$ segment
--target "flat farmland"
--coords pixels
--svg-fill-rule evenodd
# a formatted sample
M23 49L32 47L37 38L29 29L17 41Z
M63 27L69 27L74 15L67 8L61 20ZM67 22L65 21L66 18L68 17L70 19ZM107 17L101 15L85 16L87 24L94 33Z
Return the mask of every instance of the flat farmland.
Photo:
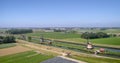
M26 51L28 52L23 52L15 54L3 56L0 57L0 63L39 63L45 60L52 58L54 56L51 56L40 54L34 51Z
M71 41L78 43L86 43L87 41L87 40L80 37L81 35L82 34L70 33L54 32L38 32L40 33L36 32L38 33L29 33L25 35L30 36L36 36L36 38L39 38L43 35L44 38L57 39L68 41L68 42ZM119 46L120 44L120 37L110 37L108 38L93 39L90 39L90 43L91 42L94 44L101 44L108 45Z
M13 54L23 52L28 51L32 50L31 49L21 46L13 46L15 47L3 48L5 49L0 49L0 56L3 56Z
M94 39L90 39L89 41L94 44L99 44L110 45L119 46L120 44L120 37L109 37L111 38L106 38ZM70 39L63 39L63 40L76 42L77 43L86 43L88 41L86 39L78 38L72 38Z
M102 44L113 45L119 46L120 44L120 37L109 37L111 38L107 38L95 39L91 40L92 43Z
M80 38L81 35L80 34L70 33L58 32L38 32L40 33L36 32L38 33L29 33L25 35L30 36L39 36L37 37L41 38L39 37L43 35L44 38L50 38L55 39L59 39L72 38Z
M85 31L94 32L99 32L112 33L120 33L120 29L81 29L76 31L81 32L87 32Z

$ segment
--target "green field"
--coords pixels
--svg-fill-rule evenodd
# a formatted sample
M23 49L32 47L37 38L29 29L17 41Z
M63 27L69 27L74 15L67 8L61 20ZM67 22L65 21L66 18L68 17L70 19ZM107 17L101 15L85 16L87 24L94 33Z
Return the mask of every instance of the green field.
M50 38L55 39L59 39L72 38L80 38L80 34L70 33L57 32L42 32L38 33L29 33L25 35L30 36L38 36L39 37L43 35L44 38Z
M120 63L120 60L116 59L113 59L101 57L95 57L82 55L78 55L76 56L72 56L70 57L78 60L80 60L90 63Z
M83 43L86 43L86 39L84 39L80 38L80 34L70 33L54 32L42 32L38 33L29 33L25 35L30 36L37 36L39 39L42 34L44 37L45 38L58 39L62 40L71 41ZM120 37L109 37L111 38L107 38L93 39L89 40L94 44L101 44L110 45L114 45L119 46L120 44Z
M108 29L104 30L100 30L101 32L112 33L120 33L120 29Z
M107 38L95 39L91 40L92 43L102 44L113 45L118 45L119 47L120 43L120 37L110 37L112 38Z
M24 52L11 55L3 56L0 57L0 63L39 63L45 60L52 58L54 56L50 56L41 54L37 54L36 52L32 51L27 51L29 52Z
M120 44L120 37L112 37L108 38L104 38L96 39L91 39L90 42L94 44L101 44L110 45L114 45L119 46ZM65 39L63 40L70 41L74 41L78 43L80 42L81 43L86 43L86 40L81 38L72 38L70 39Z
M16 44L14 43L7 43L5 44L0 44L0 49L5 48L16 46Z
M81 32L87 32L85 31L90 32L99 32L112 33L120 33L120 29L103 29L105 30L97 29L81 29L76 31Z

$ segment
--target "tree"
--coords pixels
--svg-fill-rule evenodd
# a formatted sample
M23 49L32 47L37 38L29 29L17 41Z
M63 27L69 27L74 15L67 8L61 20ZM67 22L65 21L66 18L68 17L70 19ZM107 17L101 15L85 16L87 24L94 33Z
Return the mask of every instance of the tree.
M15 37L13 36L7 36L2 39L3 41L1 42L6 43L12 43L16 42L15 39Z
M105 38L110 37L108 34L101 32L94 33L92 32L86 32L82 34L81 37L82 38L86 39L90 39L101 38Z
M19 34L28 33L32 33L33 32L32 29L9 29L11 30L7 30L6 33L15 34Z
M31 43L31 39L32 39L30 35L28 38L29 43L30 41Z

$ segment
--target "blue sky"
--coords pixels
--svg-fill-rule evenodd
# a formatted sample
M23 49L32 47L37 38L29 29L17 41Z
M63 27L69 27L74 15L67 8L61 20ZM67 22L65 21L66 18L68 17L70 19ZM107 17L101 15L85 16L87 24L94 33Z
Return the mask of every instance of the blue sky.
M120 0L0 0L0 27L120 27Z

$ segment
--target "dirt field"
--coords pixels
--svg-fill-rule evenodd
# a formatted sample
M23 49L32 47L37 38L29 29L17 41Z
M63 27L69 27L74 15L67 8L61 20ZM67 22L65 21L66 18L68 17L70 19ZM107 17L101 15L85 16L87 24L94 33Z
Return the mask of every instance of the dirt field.
M31 50L31 49L21 46L16 46L14 47L7 48L3 49L0 49L0 56L5 56L6 55L18 53Z

